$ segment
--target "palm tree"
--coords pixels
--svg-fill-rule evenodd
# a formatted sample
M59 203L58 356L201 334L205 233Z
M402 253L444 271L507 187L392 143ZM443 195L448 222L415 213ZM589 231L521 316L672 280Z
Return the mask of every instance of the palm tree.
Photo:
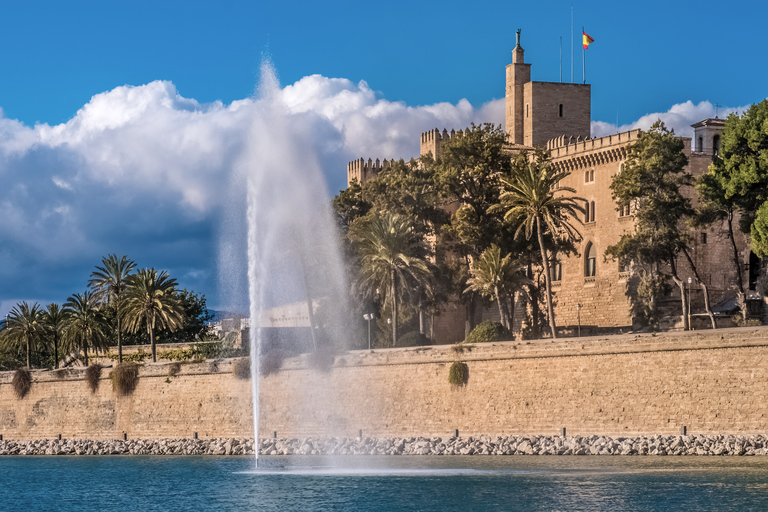
M127 280L132 270L135 268L136 264L126 256L118 258L114 253L103 258L101 267L97 266L95 271L92 274L88 285L97 293L101 296L101 300L106 303L114 306L117 320L117 336L118 356L119 362L122 362L122 347L121 336L122 328L121 324L122 316L122 302L127 286Z
M21 350L24 346L26 349L26 358L27 368L31 370L30 356L35 344L41 339L43 332L43 327L41 323L41 317L42 309L37 301L31 305L24 301L15 305L8 315L2 334L2 344L6 349Z
M559 171L552 168L545 154L537 151L532 160L524 154L516 159L510 180L501 179L505 190L500 197L500 204L492 206L489 211L505 211L504 220L513 224L519 224L515 233L516 237L524 228L526 239L530 239L535 228L540 249L542 266L545 280L548 318L552 337L556 339L556 328L553 309L549 260L544 242L544 231L548 231L552 236L572 240L580 240L580 234L572 223L572 217L581 222L576 213L583 213L585 209L577 202L585 199L563 194L576 192L573 188L558 185L571 173L564 170Z
M501 322L505 329L512 331L514 319L515 293L522 290L528 280L520 270L524 264L512 259L511 253L501 258L501 248L494 243L484 251L476 261L474 261L470 270L472 276L467 282L467 291L473 291L492 301L497 301Z
M429 288L432 277L429 264L423 256L424 248L411 223L407 218L400 215L385 214L362 218L351 226L350 235L357 247L361 262L360 277L358 285L362 292L372 297L378 290L382 290L383 299L390 302L392 309L392 347L397 342L398 304L407 295L413 299L418 299L418 294Z
M64 311L69 317L68 326L65 335L65 340L70 348L80 348L83 352L85 366L88 366L88 348L92 347L96 350L106 348L107 344L106 336L104 331L105 323L104 314L100 311L98 296L92 292L86 290L83 294L75 294L68 298L65 304Z
M169 277L166 271L158 272L153 268L140 270L127 279L128 287L125 294L124 315L126 329L135 333L145 324L149 335L153 362L156 362L156 348L154 336L154 331L156 327L173 331L180 329L183 325L184 315L183 309L176 293L176 280Z
M48 305L46 310L42 311L42 323L45 335L52 343L54 350L54 368L58 368L59 362L58 350L60 341L61 341L68 325L69 316L66 310L60 307L59 304L53 303Z

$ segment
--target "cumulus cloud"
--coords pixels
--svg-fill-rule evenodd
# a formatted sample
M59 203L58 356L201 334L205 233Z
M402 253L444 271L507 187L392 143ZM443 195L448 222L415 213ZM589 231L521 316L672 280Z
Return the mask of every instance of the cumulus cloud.
M218 232L226 230L229 178L242 155L248 151L254 120L266 114L258 96L225 104L218 102L205 104L182 96L171 82L157 81L142 86L121 86L95 96L66 123L29 125L0 116L0 270L0 314L5 314L18 296L63 301L71 293L82 291L95 264L107 253L129 254L140 265L167 268L187 287L209 294L209 304L216 306L216 265ZM288 125L322 168L331 193L346 185L346 163L357 158L408 158L418 156L420 132L435 128L458 129L483 122L504 123L504 99L498 99L476 107L467 101L416 106L386 99L364 82L313 75L277 90L291 121ZM711 103L686 102L620 127L600 122L592 122L594 137L636 127L646 128L659 117L681 135L691 135L691 123L715 115ZM722 116L744 108L720 110Z
M673 129L676 135L683 137L692 137L694 132L691 125L708 118L714 118L716 115L723 119L732 113L740 114L749 107L747 106L732 108L715 107L711 102L705 101L695 104L689 100L683 103L673 105L667 112L648 113L632 123L618 126L614 124L600 121L592 121L591 126L592 137L600 137L634 129L647 129L655 122L660 119L669 129Z

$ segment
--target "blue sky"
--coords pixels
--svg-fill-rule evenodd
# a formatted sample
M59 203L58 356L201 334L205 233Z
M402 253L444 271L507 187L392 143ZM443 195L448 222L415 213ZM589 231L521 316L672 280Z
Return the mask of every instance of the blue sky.
M592 84L593 136L648 123L660 116L684 135L688 124L712 115L717 102L725 113L764 99L768 75L763 56L763 27L768 8L760 2L472 2L325 2L46 2L33 0L0 4L0 181L0 299L0 315L18 300L60 301L83 288L93 266L108 252L128 253L142 266L169 268L184 286L206 293L214 306L221 302L216 283L216 234L220 228L221 206L211 189L236 160L264 55L272 60L291 108L315 129L318 152L331 192L344 185L346 161L357 157L415 157L418 132L433 127L459 128L470 122L503 120L504 66L510 62L515 29L522 28L522 41L534 80L559 81L560 36L563 40L563 76L569 82L571 5L574 9L574 76L581 82L581 26L596 40L587 52L587 81ZM165 141L163 135L185 134Z

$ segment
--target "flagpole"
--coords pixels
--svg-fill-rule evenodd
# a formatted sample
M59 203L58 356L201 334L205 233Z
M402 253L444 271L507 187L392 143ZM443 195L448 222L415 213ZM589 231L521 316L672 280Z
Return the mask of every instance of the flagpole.
M585 53L584 44L582 44L583 67L583 83L586 84L585 67ZM582 27L582 30L583 34L585 33L584 31L584 27ZM584 35L582 36L584 39Z
M573 83L573 5L571 8L571 83Z

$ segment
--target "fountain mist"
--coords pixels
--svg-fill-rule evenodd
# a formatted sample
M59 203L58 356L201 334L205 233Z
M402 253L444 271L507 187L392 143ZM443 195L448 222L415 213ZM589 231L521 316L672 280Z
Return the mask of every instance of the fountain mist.
M262 64L256 102L257 110L243 155L234 172L219 252L221 295L231 294L223 303L242 309L243 276L248 275L247 297L250 322L250 347L255 441L258 449L259 429L259 392L261 356L266 350L281 349L294 353L315 350L316 345L343 345L348 338L344 330L346 310L346 283L337 242L338 237L331 213L329 196L318 158L312 131L303 121L301 115L292 113L282 101L281 90L273 68L268 61ZM311 303L316 314L314 330L296 330L271 340L262 326L265 309L288 304L307 312Z

